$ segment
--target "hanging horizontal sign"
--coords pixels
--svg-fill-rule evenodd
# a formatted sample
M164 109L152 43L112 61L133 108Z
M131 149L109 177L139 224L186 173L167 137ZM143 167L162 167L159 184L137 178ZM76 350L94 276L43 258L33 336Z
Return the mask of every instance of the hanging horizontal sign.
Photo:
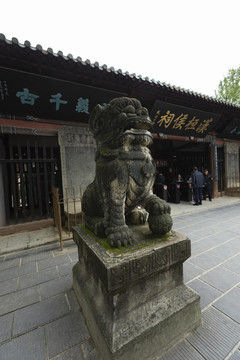
M157 167L168 167L168 160L155 159L155 163Z
M230 123L230 124L226 126L226 127L222 132L220 135L221 138L224 138L236 140L240 140L240 119L236 118L234 118Z
M214 127L220 117L219 115L202 111L195 109L184 107L169 103L156 100L152 109L150 113L150 116L153 122L154 132L159 133L175 135L184 136L192 136L196 137L201 138L205 137Z
M0 67L0 114L4 115L21 116L30 116L48 119L61 119L67 121L87 122L90 114L94 107L98 104L105 106L111 99L121 96L126 96L126 94L93 87L70 82L23 72Z

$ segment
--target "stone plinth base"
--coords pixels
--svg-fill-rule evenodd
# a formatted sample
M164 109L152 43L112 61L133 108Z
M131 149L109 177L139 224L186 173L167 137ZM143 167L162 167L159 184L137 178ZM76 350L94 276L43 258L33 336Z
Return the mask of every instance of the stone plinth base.
M73 267L73 287L83 312L86 321L97 350L103 360L113 359L118 360L147 360L157 358L180 339L197 327L201 321L201 314L199 296L183 284L182 264L190 255L190 240L181 234L172 232L170 236L163 241L153 239L152 235L146 226L132 227L135 237L139 239L139 246L130 246L121 250L107 249L98 242L95 236L94 236L80 226L73 228L74 240L78 246L79 254L79 262Z

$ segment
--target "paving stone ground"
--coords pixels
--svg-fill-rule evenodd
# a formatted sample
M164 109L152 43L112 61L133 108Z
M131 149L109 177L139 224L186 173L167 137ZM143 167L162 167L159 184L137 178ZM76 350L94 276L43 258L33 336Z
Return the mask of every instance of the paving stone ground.
M0 256L0 360L99 360L74 293L72 289L72 268L77 260L77 249L72 240L64 242L64 250L60 252L58 243ZM184 263L184 282L201 295L202 319L202 325L180 342L160 359L163 360L229 360L240 360L240 201L235 203L216 208L212 207L196 213L195 206L193 212L173 216L174 230L186 234L192 241L192 256Z

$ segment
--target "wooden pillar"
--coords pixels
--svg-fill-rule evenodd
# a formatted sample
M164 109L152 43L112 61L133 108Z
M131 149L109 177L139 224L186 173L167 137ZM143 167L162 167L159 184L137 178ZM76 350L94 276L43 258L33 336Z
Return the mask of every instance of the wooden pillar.
M210 173L212 174L213 178L213 187L212 192L213 198L218 196L218 161L217 150L217 146L214 139L211 144L210 149Z

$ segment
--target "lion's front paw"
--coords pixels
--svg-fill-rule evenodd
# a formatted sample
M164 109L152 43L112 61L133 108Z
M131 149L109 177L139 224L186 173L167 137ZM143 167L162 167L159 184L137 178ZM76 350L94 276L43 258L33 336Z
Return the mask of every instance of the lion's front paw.
M137 208L133 210L128 214L126 216L126 223L132 225L144 225L147 219L148 214L146 210L142 208Z
M154 195L148 200L148 201L145 207L149 214L154 215L158 215L169 214L171 213L171 209L168 203Z
M153 234L161 235L165 235L167 233L171 230L173 224L172 219L170 215L165 213L166 214L160 215L154 215L150 214L148 220L149 227Z
M116 247L120 248L122 246L126 246L133 243L133 235L130 229L125 225L123 226L117 227L113 227L106 229L106 233L109 245L112 247Z

